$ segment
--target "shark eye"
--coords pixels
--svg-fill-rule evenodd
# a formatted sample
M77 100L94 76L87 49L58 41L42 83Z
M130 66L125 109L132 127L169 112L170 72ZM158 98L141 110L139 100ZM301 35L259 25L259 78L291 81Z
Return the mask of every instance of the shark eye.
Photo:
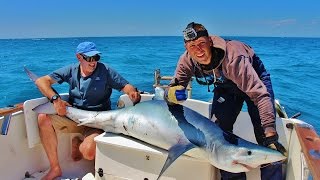
M247 152L249 156L250 155L253 153L250 151Z

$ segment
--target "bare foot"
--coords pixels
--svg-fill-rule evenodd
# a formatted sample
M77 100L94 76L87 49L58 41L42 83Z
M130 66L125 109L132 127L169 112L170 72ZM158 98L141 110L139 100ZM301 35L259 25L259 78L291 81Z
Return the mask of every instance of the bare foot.
M60 167L54 167L56 168L51 168L49 172L43 177L42 176L41 180L53 180L53 179L62 175L62 172Z
M79 150L79 147L82 142L82 139L81 141L80 137L77 136L73 138L72 141L72 152L71 156L74 161L79 161L83 158L82 154Z

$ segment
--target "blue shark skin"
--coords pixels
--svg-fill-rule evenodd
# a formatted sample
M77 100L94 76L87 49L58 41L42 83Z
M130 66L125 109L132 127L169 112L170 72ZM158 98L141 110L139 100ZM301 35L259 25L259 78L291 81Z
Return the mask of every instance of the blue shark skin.
M87 111L78 109L71 107L67 107L67 112L66 116L79 124L102 129L107 132L127 135L164 149L168 150L168 157L159 175L158 180L165 171L177 158L183 154L206 160L216 167L223 170L236 173L239 172L246 172L261 165L284 160L286 157L277 151L249 142L230 133L224 132L213 122L209 119L194 111L182 105L168 105L166 101L161 100L163 93L156 92L156 100L146 101L121 109L106 111ZM35 112L50 114L55 113L52 103L47 103L34 108Z

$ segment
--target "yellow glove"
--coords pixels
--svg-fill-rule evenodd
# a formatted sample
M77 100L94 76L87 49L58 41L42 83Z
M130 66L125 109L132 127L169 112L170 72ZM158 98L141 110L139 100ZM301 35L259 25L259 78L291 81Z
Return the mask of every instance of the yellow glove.
M177 86L173 86L168 88L165 92L166 98L169 102L177 104L181 103L187 99L186 90L183 86L179 85Z

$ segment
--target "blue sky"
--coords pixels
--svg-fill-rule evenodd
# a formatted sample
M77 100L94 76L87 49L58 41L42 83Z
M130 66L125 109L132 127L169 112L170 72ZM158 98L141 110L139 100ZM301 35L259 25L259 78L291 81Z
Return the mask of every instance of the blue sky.
M156 1L148 0L49 0L0 0L0 39L9 38L77 37L124 36L137 36L164 35L173 36L180 35L185 26L192 21L202 23L208 29L209 33L224 36L259 36L292 37L320 37L320 0L269 0L265 1L253 0L227 0L223 1L209 0L160 0Z

